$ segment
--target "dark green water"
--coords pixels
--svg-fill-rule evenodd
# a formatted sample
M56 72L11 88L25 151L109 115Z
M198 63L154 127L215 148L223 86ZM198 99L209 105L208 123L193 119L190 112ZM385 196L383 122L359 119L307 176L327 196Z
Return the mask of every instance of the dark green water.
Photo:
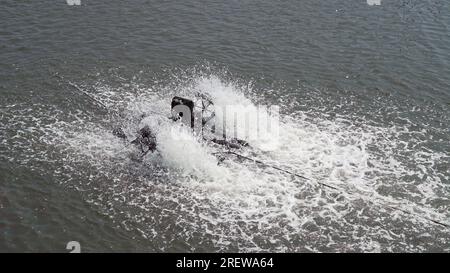
M450 223L450 4L446 1L382 1L381 6L370 6L364 1L296 1L236 0L222 1L81 0L82 6L68 6L65 0L20 1L2 0L0 6L0 252L64 252L68 241L79 241L83 251L393 251L450 251L450 230L428 221L424 217ZM176 154L170 149L178 144L165 140L163 128L160 133L163 157L152 157L140 162L130 159L132 148L126 148L108 132L118 123L131 132L136 126L135 118L149 109L167 111L172 95L188 95L199 88L215 95L219 104L250 100L253 104L278 105L282 113L279 149L269 152L253 151L253 155L307 176L312 180L339 186L345 193L329 192L320 186L250 164L230 162L218 168L208 149L192 141L179 148L186 154ZM107 112L69 85L69 80L109 107L122 113L119 117ZM390 206L414 211L414 215L394 210Z

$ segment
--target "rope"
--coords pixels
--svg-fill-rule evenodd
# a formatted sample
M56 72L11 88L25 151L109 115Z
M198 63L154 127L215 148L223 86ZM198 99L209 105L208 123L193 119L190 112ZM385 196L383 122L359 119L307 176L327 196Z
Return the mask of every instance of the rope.
M108 107L103 103L89 94L80 87L74 83L73 83L70 81L66 81L67 82L65 83L74 88L78 91L80 92L87 97L96 104L100 106L102 108L109 112L110 111L111 111L109 107ZM53 75L63 81L65 81L66 80L64 78L57 73L56 73Z
M118 112L118 111L112 109L91 95L76 84L70 81L66 81L62 76L55 72L54 76L65 82L67 84L75 89L87 97L98 106L99 106L109 113L113 112L112 113L117 116L120 116ZM168 117L165 114L151 110L147 110L147 112L164 117Z
M289 174L300 178L305 180L312 181L311 179L299 174L293 172L288 170L286 170L276 166L268 164L262 161L245 156L232 151L226 151L225 153L236 155L236 156L247 160L252 161L261 165L275 169ZM334 190L341 191L341 190L333 186L326 183L315 181L320 185Z
M313 180L302 175L300 175L291 171L283 169L279 167L265 163L265 162L252 158L248 157L232 151L226 151L221 153L232 154L240 158L257 163L258 164L278 170L287 173L305 180L312 181ZM446 228L450 228L450 224L444 223L440 221L433 219L423 215L417 214L413 212L400 208L400 207L384 203L379 203L379 205L395 210L400 211L409 215L426 220L435 224L442 226ZM343 190L336 187L323 182L315 181L315 182L324 187L344 193Z

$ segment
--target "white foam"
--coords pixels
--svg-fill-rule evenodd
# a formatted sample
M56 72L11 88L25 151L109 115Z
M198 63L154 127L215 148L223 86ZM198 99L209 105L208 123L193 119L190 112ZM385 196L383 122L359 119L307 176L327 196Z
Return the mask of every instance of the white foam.
M446 215L436 214L430 204L436 199L444 201L440 210L448 214L448 190L443 182L449 180L448 174L441 173L433 167L448 159L448 154L427 150L414 145L425 133L394 127L387 127L371 122L355 123L352 116L341 116L331 121L320 114L320 110L310 109L317 114L284 115L280 117L279 137L275 145L256 139L248 138L252 148L241 152L247 155L308 177L309 181L299 179L289 174L232 157L218 165L218 159L211 154L220 151L204 143L185 128L168 122L170 99L173 95L193 96L198 90L210 94L218 108L229 105L241 105L254 109L258 108L238 84L227 82L216 76L195 76L192 83L173 88L143 87L138 97L125 89L116 89L103 85L97 85L95 96L104 103L119 108L122 114L120 122L130 139L136 135L136 131L144 125L149 125L156 134L159 153L138 158L139 150L110 135L111 127L80 112L67 116L62 110L43 107L26 110L20 105L10 105L8 120L16 124L24 123L27 132L16 131L7 143L13 148L31 144L35 141L24 136L36 133L47 147L43 150L36 146L34 152L17 159L23 163L38 160L64 163L63 169L55 168L55 175L66 173L71 181L88 193L94 203L111 215L143 233L147 238L165 240L167 245L176 240L200 242L197 232L204 233L205 240L220 250L255 250L289 251L364 250L368 251L397 250L378 241L392 240L392 235L385 231L402 221L409 232L419 232L430 223L399 213L395 214L381 203L396 201L391 195L399 195L407 201L394 203L408 210L417 210L416 204L427 205L422 213L445 219ZM346 193L334 193L323 190L317 182L326 183L342 188ZM171 234L159 225L168 221L182 230L182 234ZM416 176L424 180L412 188L406 178ZM395 243L404 249L418 249L415 245L404 246L401 239ZM406 146L403 151L412 153L414 158L405 158L398 149ZM7 134L8 125L2 116L2 134ZM26 123L31 116L35 119L34 127ZM58 154L49 155L49 149L58 149ZM413 136L413 140L404 140L404 135ZM130 208L123 213L123 206Z

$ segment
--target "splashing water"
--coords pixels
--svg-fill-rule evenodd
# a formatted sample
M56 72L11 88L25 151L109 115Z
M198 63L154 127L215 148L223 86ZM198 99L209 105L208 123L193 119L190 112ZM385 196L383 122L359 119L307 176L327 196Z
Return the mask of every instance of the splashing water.
M285 113L279 116L279 131L276 145L267 150L267 141L250 140L252 148L244 149L242 153L281 168L306 176L310 180L302 180L292 175L231 156L219 164L215 154L219 149L201 141L184 128L168 122L170 99L175 95L191 97L199 90L210 95L216 106L241 105L255 109L259 106L254 102L259 90L245 92L246 88L215 75L194 75L189 81L173 86L134 87L139 95L128 90L130 86L115 88L98 83L90 94L109 107L116 109L120 114L114 117L74 110L62 110L56 106L16 104L3 105L0 122L1 158L43 172L49 171L64 184L85 192L85 198L127 228L137 230L161 251L419 251L430 249L448 250L450 237L445 229L419 218L392 209L385 204L391 204L444 221L449 218L449 173L445 168L450 162L449 153L435 150L428 144L428 133L413 128L414 124L407 123L403 126L386 126L373 120L357 119L350 115L338 115L333 119L325 118L320 107L311 106L309 111L296 110L292 105L280 104ZM159 152L140 158L138 149L113 136L110 129L120 125L131 139L144 124L150 126L156 133ZM342 192L328 191L316 182L326 183L342 188ZM183 138L177 140L173 138L174 131ZM224 120L218 110L218 120ZM20 130L11 125L22 125Z

